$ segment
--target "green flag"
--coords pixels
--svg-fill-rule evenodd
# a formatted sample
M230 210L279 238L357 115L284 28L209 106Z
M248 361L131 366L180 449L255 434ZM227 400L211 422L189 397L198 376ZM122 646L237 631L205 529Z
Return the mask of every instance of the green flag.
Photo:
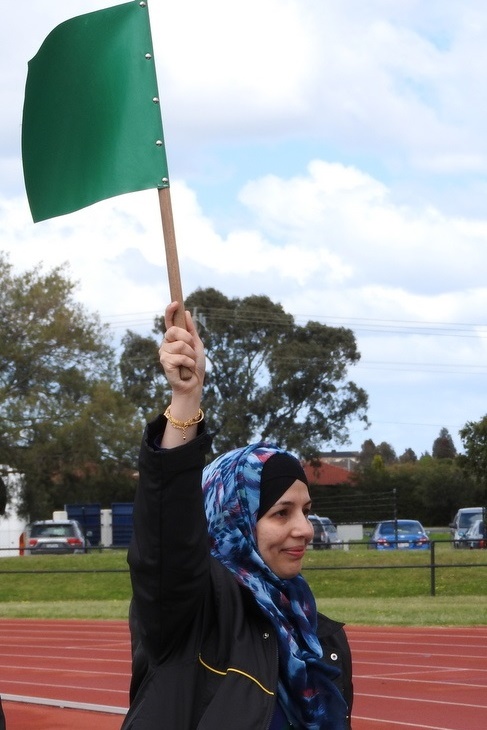
M168 187L168 174L147 4L137 0L73 18L56 27L45 40L35 57L28 64L22 127L22 152L25 184L33 220L38 221L68 213L116 195L151 188Z

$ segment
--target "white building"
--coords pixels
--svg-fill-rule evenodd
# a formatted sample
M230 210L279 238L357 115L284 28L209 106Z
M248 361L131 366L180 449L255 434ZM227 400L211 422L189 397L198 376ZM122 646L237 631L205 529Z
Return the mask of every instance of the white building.
M18 498L18 489L21 479L21 475L10 470L9 467L1 466L0 470L3 480L7 487L9 498L5 514L6 515L0 516L0 557L19 556L19 538L24 529L27 522L25 519L19 517L17 512Z

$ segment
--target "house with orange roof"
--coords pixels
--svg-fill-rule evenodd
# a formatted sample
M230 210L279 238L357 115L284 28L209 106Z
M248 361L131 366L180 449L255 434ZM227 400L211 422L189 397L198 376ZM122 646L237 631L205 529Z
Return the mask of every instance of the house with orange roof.
M305 462L303 466L309 485L326 486L330 486L347 483L349 484L353 483L353 472L342 467L329 463L323 458L314 462Z

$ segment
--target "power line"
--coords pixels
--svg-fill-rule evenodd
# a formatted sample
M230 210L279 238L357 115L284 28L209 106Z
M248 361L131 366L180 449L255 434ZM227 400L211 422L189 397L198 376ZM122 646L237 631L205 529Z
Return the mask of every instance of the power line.
M487 338L487 325L455 322L451 323L442 323L433 321L425 322L417 320L398 320L390 319L327 317L312 315L289 315L294 319L294 325L298 319L304 322L315 321L332 326L345 326L355 331L408 336L414 335L479 339ZM362 358L352 367L368 370L399 372L432 373L448 375L485 375L487 371L487 362L484 366L477 363L445 363L379 360L370 360ZM103 321L114 329L127 329L148 326L152 332L156 318L162 316L149 312L128 313L104 315ZM286 324L280 316L247 312L244 316L238 312L238 320L246 324L275 324L285 328ZM211 319L222 322L234 317L234 310L211 308ZM300 357L283 356L285 361L298 364ZM198 311L204 313L206 308L198 307Z
M357 331L370 332L413 334L441 336L482 338L487 337L487 324L454 322L450 323L432 321L365 318L350 318L316 315L291 315L295 323L313 321L334 326L342 326ZM153 325L157 316L161 318L162 314L147 312L129 313L99 315L103 322L117 328L129 324L133 326L149 324ZM283 327L287 326L281 317L266 313L261 314L248 312L244 315L239 311L238 316L239 321L252 324L267 323L275 323ZM217 321L227 320L235 315L234 309L217 309L211 308L211 318ZM198 311L205 312L205 307L198 307Z

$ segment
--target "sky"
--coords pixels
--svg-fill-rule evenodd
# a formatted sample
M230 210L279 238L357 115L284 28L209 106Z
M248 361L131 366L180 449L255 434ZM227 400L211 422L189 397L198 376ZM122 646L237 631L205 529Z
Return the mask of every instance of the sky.
M458 451L462 451L459 429L487 414L487 267L487 5L479 0L248 0L240 5L221 0L153 1L149 4L183 294L188 295L199 287L214 287L228 296L268 295L303 325L309 320L353 329L361 359L347 376L368 393L370 428L352 420L347 444L324 444L324 448L359 450L366 439L390 443L399 456L409 447L419 455L430 451L441 429L447 428ZM6 4L0 29L0 245L18 274L41 263L45 271L66 262L68 275L77 282L76 298L111 326L115 342L128 329L150 335L154 316L163 312L169 293L157 192L152 190L112 198L72 214L33 224L25 193L20 148L22 111L27 65L53 27L71 17L115 4L91 0L30 0L26 5Z

